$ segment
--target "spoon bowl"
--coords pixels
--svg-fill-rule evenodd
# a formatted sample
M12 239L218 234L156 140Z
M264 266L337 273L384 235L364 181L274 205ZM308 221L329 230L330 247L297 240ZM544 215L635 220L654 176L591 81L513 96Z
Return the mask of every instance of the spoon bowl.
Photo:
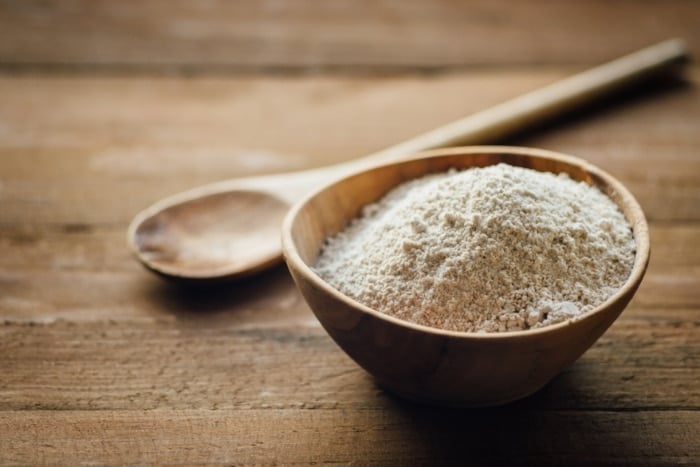
M203 195L183 203L177 203L142 214L132 225L133 231L129 233L133 250L138 253L149 269L166 277L194 279L229 278L241 278L267 268L279 262L281 258L279 243L279 227L290 205L268 193L257 191L234 190ZM258 216L261 211L266 216Z
M341 348L384 387L407 398L434 404L465 407L497 405L524 397L538 390L582 355L617 318L635 293L644 275L649 257L649 236L647 223L638 203L622 184L600 169L578 158L536 149L491 146L446 149L429 152L404 162L379 166L352 174L317 191L293 207L284 221L282 239L285 260L298 287L322 326ZM501 163L554 173L566 172L573 179L597 186L617 204L632 227L636 246L635 260L629 278L615 294L596 308L569 321L531 330L496 333L477 333L448 331L407 322L369 308L335 289L314 272L313 266L326 238L339 232L360 213L363 206L376 201L400 183L432 173L444 172L451 168L481 167Z

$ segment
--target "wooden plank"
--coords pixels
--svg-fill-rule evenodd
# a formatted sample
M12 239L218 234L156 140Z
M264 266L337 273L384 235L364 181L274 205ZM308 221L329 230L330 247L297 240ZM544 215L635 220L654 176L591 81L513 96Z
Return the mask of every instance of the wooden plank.
M32 0L19 2L4 0L0 4L0 60L6 67L20 65L97 66L112 68L165 69L171 68L206 69L313 68L343 67L383 69L410 68L434 68L462 66L554 64L599 62L666 38L679 35L686 37L694 48L700 47L700 4L687 0L655 2L589 0L585 2L540 0L510 1L388 0L354 0L274 2L216 0L205 2L150 0L146 2L112 2L108 0L48 1Z
M428 76L369 78L328 77L296 78L152 78L17 76L0 76L0 157L4 163L0 172L0 224L54 223L125 224L138 211L160 197L207 182L229 177L306 168L337 162L376 150L565 76L571 69L529 70L514 72L485 71ZM697 156L700 100L700 73L695 66L688 75L691 86L670 87L642 98L625 100L555 125L549 132L528 133L509 142L538 146L584 156L621 179L637 196L651 220L700 220L700 160Z
M663 307L694 306L700 298L700 259L698 255L700 243L700 224L656 224L652 223L650 229L652 254L646 276L634 300L635 305L647 307Z
M0 119L3 137L0 141L3 223L21 222L30 214L33 222L54 222L123 223L148 204L165 195L222 178L296 169L337 162L375 150L503 99L507 92L519 93L553 79L559 73L529 74L515 84L506 73L442 79L442 92L453 96L426 112L427 97L424 93L435 89L429 77L373 79L367 78L260 78L220 79L146 78L0 77ZM388 118L391 108L404 113L401 120ZM482 89L478 96L470 88ZM453 102L456 94L461 102Z
M388 396L331 341L295 293L271 298L238 296L234 293L205 298L200 294L171 293L159 298L154 290L153 295L116 308L105 301L104 308L114 316L110 318L73 309L76 316L24 322L6 317L0 327L0 410L101 410L298 408L351 409L382 408ZM696 384L700 363L700 309L630 308L578 362L553 381L546 389L519 404L540 410L657 409L664 408L700 409L700 387ZM71 304L64 304L64 312L71 309ZM54 302L62 303L59 293Z
M0 461L7 464L76 464L80 463L115 464L191 464L214 463L239 464L321 464L361 462L365 464L433 465L447 463L520 463L576 465L700 463L700 449L696 437L700 414L696 411L610 412L564 412L542 413L509 409L474 411L434 410L393 402L380 410L348 411L311 410L173 411L106 411L78 412L68 411L0 412Z

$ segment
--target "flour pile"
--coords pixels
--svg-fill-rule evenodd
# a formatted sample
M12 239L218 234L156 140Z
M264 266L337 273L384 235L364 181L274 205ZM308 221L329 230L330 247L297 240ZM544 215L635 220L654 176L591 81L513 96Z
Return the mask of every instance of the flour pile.
M635 245L630 226L616 205L598 189L571 179L565 174L556 175L501 164L493 166L429 175L400 185L378 202L364 207L362 214L343 231L328 239L314 268L321 277L345 294L374 309L411 322L453 331L496 332L536 328L568 320L597 306L613 294L628 278L634 261Z

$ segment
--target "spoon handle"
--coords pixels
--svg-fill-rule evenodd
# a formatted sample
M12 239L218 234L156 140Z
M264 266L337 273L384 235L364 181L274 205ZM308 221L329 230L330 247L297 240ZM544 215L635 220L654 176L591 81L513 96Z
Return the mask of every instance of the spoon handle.
M598 66L466 117L370 155L338 164L294 173L292 177L275 175L251 179L254 185L290 203L296 202L314 188L333 179L378 163L396 161L421 151L443 147L492 143L508 135L561 115L660 74L672 71L689 57L687 47L682 39L670 39ZM220 185L219 190L230 188L230 183ZM234 183L240 186L240 180Z
M490 143L514 132L563 114L573 109L609 95L630 85L666 71L687 59L688 53L686 45L681 39L670 39L583 72L433 130L353 162L361 164L379 161L391 161L424 150L448 146Z

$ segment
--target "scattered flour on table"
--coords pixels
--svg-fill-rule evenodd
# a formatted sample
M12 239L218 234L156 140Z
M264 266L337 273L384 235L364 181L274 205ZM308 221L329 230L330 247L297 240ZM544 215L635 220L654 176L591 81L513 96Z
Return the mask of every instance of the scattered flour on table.
M493 166L430 175L401 184L378 202L364 207L360 215L343 231L327 240L314 268L321 277L345 294L374 309L411 322L454 331L495 332L536 328L568 320L597 306L613 294L628 278L634 261L635 245L630 226L616 205L597 188L573 180L566 174L557 175L501 164Z

